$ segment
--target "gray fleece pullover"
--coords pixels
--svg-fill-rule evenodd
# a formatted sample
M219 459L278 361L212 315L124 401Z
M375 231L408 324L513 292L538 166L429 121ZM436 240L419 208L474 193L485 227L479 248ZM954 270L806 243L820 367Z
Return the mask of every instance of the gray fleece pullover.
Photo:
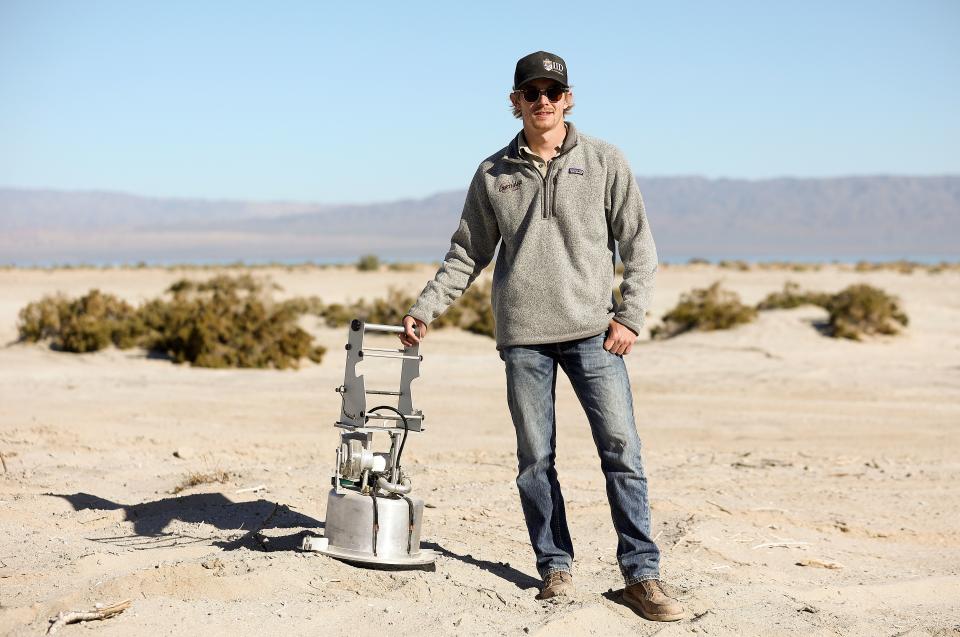
M472 284L500 247L493 277L492 297L498 349L509 346L560 342L593 336L605 332L612 317L638 334L651 300L658 259L639 189L625 158L617 148L601 140L580 134L570 122L560 153L549 163L545 178L528 160L520 156L517 139L481 163L470 185L459 224L451 240L451 246L433 280L424 289L408 314L428 324L440 315ZM623 303L617 306L612 294L617 247L624 266L624 280L620 287Z

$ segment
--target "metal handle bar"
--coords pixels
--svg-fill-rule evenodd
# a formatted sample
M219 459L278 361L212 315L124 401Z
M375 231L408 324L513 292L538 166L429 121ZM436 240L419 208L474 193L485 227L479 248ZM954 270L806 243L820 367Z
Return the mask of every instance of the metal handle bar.
M364 323L364 331L395 333L405 333L405 330L403 326L397 326L380 324ZM416 333L417 328L415 324L414 330Z

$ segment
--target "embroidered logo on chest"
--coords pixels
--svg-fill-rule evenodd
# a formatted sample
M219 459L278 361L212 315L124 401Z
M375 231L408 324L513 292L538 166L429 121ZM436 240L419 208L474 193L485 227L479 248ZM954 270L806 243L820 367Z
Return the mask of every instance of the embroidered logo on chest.
M502 193L509 191L518 191L521 187L521 180L518 179L511 182L501 184L498 188L499 192Z
M581 168L575 167L571 167L567 170L569 174L584 175L584 170Z

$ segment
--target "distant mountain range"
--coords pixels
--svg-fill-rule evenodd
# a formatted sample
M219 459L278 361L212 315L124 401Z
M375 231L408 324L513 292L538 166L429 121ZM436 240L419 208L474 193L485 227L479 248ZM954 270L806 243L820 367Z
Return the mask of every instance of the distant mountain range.
M0 264L137 263L303 261L354 261L360 254L374 253L387 260L441 260L462 208L465 191L444 192L424 198L370 204L336 205L289 202L263 202L144 197L110 192L73 192L0 188ZM697 177L638 178L661 259L677 261L691 257L763 259L900 258L960 258L960 176L911 177L872 176L819 179L784 178L763 180L709 179Z

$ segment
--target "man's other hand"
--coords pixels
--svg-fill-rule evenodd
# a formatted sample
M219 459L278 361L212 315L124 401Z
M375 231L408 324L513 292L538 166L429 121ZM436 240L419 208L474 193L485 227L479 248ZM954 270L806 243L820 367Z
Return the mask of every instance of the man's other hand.
M410 347L419 343L426 336L427 330L427 325L423 322L407 314L402 321L405 332L398 336L405 347ZM414 326L416 326L416 334L414 331Z
M614 320L611 320L603 346L605 350L617 355L622 356L630 353L638 337L638 335L629 328Z

